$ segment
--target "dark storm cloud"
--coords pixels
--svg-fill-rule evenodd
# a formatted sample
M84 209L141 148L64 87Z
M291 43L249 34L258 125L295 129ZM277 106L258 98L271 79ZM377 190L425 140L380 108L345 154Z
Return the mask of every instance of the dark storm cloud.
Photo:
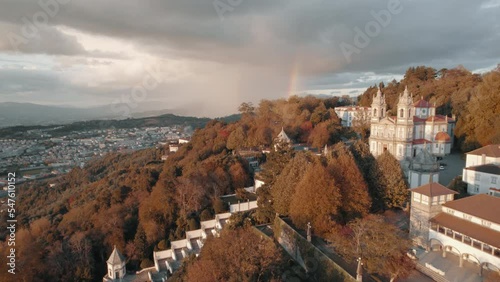
M381 28L377 35L369 38L370 42L347 60L340 47L342 43L355 46L356 27L363 31L368 23L375 21L373 14L388 9L388 1L348 1L296 0L284 1L253 0L231 1L240 3L222 13L215 8L214 3L224 3L230 6L227 0L128 1L116 0L100 1L96 0L80 1L74 0L58 6L58 11L40 31L39 38L19 48L20 52L60 55L110 58L120 56L97 50L85 50L77 39L60 31L57 27L66 27L88 34L101 35L121 39L131 43L136 49L164 58L172 58L214 63L222 68L241 69L242 85L250 87L259 85L258 92L254 89L240 89L240 99L251 99L258 93L259 97L280 96L271 91L279 91L284 87L271 82L273 77L252 74L254 70L265 68L268 74L277 73L277 80L286 87L288 74L295 65L305 86L312 89L327 88L365 87L374 83L380 78L389 79L394 75L401 75L409 66L428 65L437 68L449 68L461 64L472 70L492 66L500 62L500 21L498 17L500 6L497 1L400 1L401 13L392 14L387 26ZM38 12L43 10L38 1L24 0L3 0L0 12L0 32L19 31L23 26L23 18L30 19ZM0 52L7 52L9 45L5 35L0 40ZM182 87L176 84L173 90L182 92ZM187 92L197 93L201 89L193 89ZM264 83L272 85L266 91ZM235 95L231 92L223 95Z

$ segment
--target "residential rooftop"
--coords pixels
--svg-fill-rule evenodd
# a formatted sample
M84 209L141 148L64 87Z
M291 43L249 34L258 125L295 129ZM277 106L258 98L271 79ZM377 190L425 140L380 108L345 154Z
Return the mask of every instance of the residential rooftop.
M485 155L489 157L500 157L500 144L491 144L478 149L472 151L467 153L467 154L474 155L478 155L480 156L484 154Z

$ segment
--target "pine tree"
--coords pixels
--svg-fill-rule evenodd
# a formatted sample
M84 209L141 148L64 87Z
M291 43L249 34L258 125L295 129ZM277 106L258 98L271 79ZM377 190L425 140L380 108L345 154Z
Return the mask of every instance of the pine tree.
M335 223L335 220L338 216L341 203L341 196L340 191L324 166L318 161L309 165L302 179L298 184L293 198L290 205L290 216L294 224L301 228L306 228L308 222L311 222L316 234L323 234L329 231Z
M343 145L339 145L334 148L333 157L329 158L328 170L338 184L342 197L341 212L343 221L347 222L355 218L367 215L371 206L371 199L369 195L367 185L360 171L356 165L354 158L349 150Z
M402 207L408 202L409 198L408 184L399 162L395 159L393 155L386 151L381 155L377 159L377 163L382 174L383 192L384 190L383 197L385 207L389 208Z
M299 153L286 165L282 172L277 178L275 183L270 191L273 198L273 204L275 211L281 215L285 215L285 216L289 214L289 208L291 200L295 192L295 189L297 185L302 178L304 174L308 164L310 161L310 157L303 153Z

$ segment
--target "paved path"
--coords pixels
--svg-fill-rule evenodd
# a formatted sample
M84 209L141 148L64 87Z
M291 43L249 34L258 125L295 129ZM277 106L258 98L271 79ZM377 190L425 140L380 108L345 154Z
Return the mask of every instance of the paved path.
M459 267L459 260L458 256L448 252L446 258L442 257L442 251L432 251L427 253L426 252L422 252L417 255L419 259L420 264L425 266L426 263L428 263L440 270L445 272L444 276L448 281L453 282L480 282L483 280L479 275L479 266L476 264L470 262L464 261L463 267Z
M456 152L444 157L442 160L438 162L446 164L445 169L440 171L439 178L439 183L445 186L447 186L453 179L459 175L462 175L463 169L465 166L465 161L464 154Z

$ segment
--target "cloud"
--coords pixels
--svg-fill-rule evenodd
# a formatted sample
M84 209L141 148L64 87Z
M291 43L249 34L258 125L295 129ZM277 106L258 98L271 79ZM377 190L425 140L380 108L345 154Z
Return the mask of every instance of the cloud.
M105 1L72 1L59 7L59 11L44 25L39 28L39 35L17 49L35 61L50 58L53 71L46 79L53 80L54 84L37 85L40 89L32 89L34 95L55 98L46 87L60 87L74 94L79 100L92 99L107 103L125 94L144 78L144 69L157 63L163 64L164 82L149 93L148 99L158 99L172 105L197 105L193 115L200 112L214 116L235 111L238 104L244 101L258 102L262 98L286 97L291 87L292 73L298 73L296 91L331 89L363 88L376 83L400 78L408 66L427 65L439 68L449 68L462 64L470 69L483 69L497 64L500 60L500 38L499 1L473 1L457 4L452 1L401 1L402 13L392 14L389 23L358 53L353 53L351 62L347 61L340 47L341 42L353 45L357 29L364 30L368 23L376 20L373 15L387 9L388 1L252 0L243 0L225 12L221 18L212 1L179 0L175 1ZM4 0L0 12L0 34L19 33L25 23L24 18L30 20L38 12L43 10L37 1L21 0ZM5 35L0 40L0 54L10 54L12 44ZM12 86L15 82L4 81ZM27 76L38 75L30 72Z

